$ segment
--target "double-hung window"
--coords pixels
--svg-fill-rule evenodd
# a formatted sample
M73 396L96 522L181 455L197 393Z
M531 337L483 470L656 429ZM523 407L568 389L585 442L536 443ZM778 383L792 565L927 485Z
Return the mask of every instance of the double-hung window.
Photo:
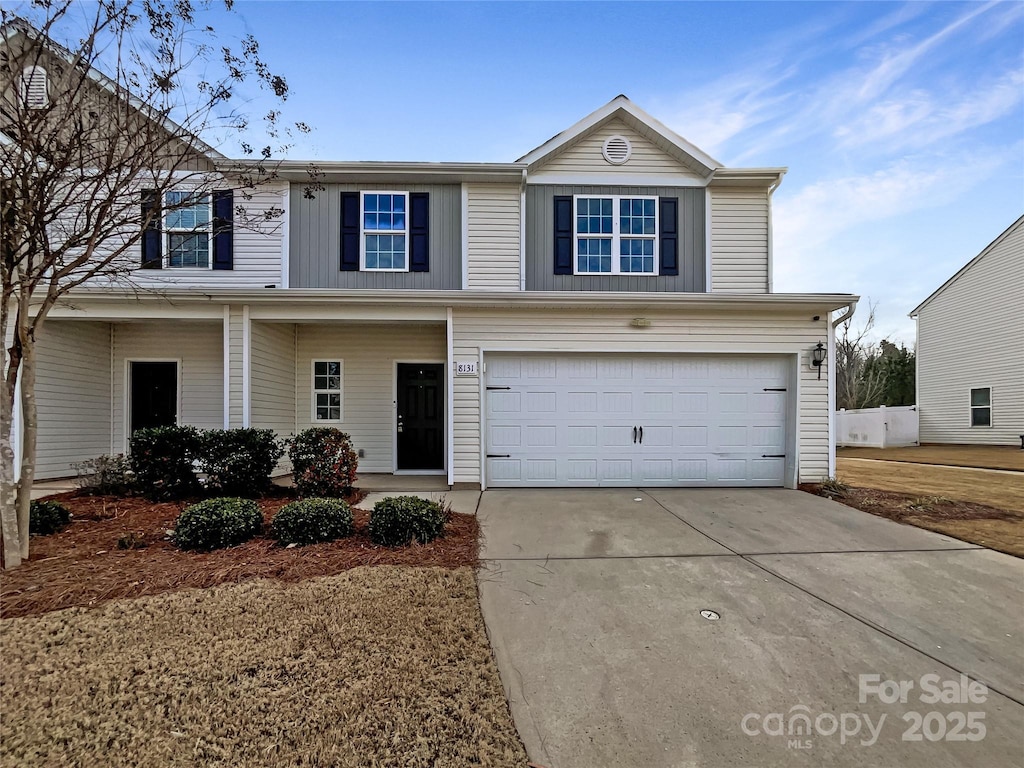
M396 192L364 192L361 199L362 245L363 269L370 271L409 271L408 246L408 193Z
M343 360L314 360L313 365L313 421L318 422L342 422L342 372Z
M167 266L177 268L211 268L212 234L212 218L211 199L209 195L198 196L186 191L172 191L165 194L165 208L164 229L166 240Z
M991 387L973 388L970 391L970 425L973 427L977 426L988 427L992 426L991 399Z
M575 196L574 228L575 250L574 268L576 274L658 274L657 244L658 230L658 202L656 197L594 196Z

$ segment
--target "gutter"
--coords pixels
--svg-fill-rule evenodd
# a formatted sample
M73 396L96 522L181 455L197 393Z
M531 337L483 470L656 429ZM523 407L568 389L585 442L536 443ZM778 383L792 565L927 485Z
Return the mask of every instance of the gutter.
M859 297L855 297L846 307L846 311L839 317L832 321L832 328L835 329L840 324L851 318L855 312Z

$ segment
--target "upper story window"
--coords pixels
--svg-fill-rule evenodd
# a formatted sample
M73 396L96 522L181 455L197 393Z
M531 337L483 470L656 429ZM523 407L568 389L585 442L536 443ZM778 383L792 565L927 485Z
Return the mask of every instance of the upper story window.
M164 224L166 240L167 266L174 268L198 268L207 269L211 267L212 235L212 209L210 196L193 197L192 193L183 191L166 192L165 199L166 210Z
M373 271L408 271L408 200L407 193L395 192L363 192L362 197L362 225L363 269Z
M31 109L43 109L49 105L48 86L48 76L46 70L40 66L30 66L23 69L21 84L22 96L27 107Z
M970 425L973 427L977 426L990 427L992 424L991 401L991 387L973 388L970 391Z
M658 230L657 199L653 197L633 197L617 196L595 197L575 196L575 274L658 274L657 246Z

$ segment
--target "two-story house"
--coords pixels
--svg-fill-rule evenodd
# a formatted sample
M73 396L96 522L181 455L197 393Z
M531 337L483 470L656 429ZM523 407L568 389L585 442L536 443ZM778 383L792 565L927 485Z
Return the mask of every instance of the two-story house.
M322 190L307 198L307 162L284 162L277 180L235 206L284 208L282 221L262 232L230 227L232 204L216 195L161 218L139 247L133 290L99 284L83 287L53 312L39 340L39 477L73 475L72 462L127 450L130 433L141 426L176 423L207 427L268 427L285 436L314 425L335 426L350 434L364 473L439 473L453 486L791 486L833 474L833 312L852 309L856 296L773 293L771 199L785 172L782 168L727 168L639 109L626 96L619 97L512 163L320 162ZM226 173L242 164L212 159Z

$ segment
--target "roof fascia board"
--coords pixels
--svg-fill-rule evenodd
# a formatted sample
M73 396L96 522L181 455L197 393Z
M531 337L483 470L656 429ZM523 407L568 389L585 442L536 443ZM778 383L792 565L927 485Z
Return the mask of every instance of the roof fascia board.
M317 178L326 182L364 181L379 182L409 182L419 179L455 183L463 181L520 183L525 165L516 163L511 164L463 163L385 162L375 161L356 162L344 161L321 162L313 161L281 161L277 163L241 160L229 160L217 164L217 169L225 173L243 173L262 168L273 173L279 178L291 181L306 181L310 179L314 170Z
M974 265L989 253L1019 227L1024 226L1024 215L1022 215L982 250L978 255L973 258L931 294L907 315L912 318L916 317L923 308L934 300Z

